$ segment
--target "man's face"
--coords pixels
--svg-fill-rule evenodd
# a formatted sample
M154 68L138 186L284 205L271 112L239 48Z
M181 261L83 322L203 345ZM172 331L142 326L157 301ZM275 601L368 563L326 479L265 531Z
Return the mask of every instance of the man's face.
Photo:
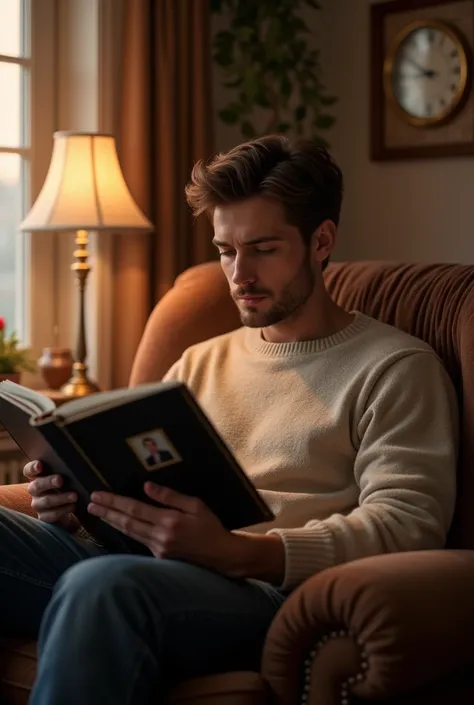
M156 443L152 440L146 440L145 443L146 448L150 455L155 455L157 452L157 447Z
M250 327L265 327L274 325L296 314L312 294L315 282L315 273L310 254L310 248L304 244L298 229L286 222L283 207L277 202L261 197L255 197L238 203L216 207L213 218L214 242L220 253L221 265L229 284L231 295L238 307L243 325Z

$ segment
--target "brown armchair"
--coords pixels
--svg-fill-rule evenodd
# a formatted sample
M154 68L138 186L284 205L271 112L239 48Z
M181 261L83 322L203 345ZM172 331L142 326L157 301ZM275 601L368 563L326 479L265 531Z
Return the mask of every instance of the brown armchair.
M469 506L474 503L474 277L474 267L455 265L406 265L382 263L343 263L330 265L325 276L333 297L348 309L357 309L416 335L432 345L444 361L458 391L462 422L457 511L446 550L398 554L363 559L320 572L295 590L278 613L267 636L260 673L231 673L184 682L172 689L166 702L185 705L300 705L346 705L368 701L390 705L455 705L474 701L474 513ZM218 264L211 263L190 269L178 278L174 287L159 303L150 317L138 351L131 376L131 385L159 379L188 345L233 329L240 324ZM7 705L26 702L35 671L35 642L17 639L4 641L0 646L0 699ZM0 502L28 512L29 508L24 485L0 488Z

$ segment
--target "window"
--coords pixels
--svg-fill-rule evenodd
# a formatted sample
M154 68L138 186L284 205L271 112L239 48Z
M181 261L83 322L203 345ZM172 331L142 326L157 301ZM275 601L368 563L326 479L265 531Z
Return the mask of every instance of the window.
M23 310L24 299L22 270L25 259L22 246L25 239L19 233L19 226L26 203L31 141L28 116L30 101L29 89L31 56L28 32L28 5L21 0L0 0L0 83L2 95L2 107L0 113L0 314L6 319L8 327L23 334L24 322Z
M0 315L6 319L9 332L15 330L26 344L31 345L35 356L51 337L54 295L53 260L53 236L47 233L39 239L20 231L21 220L40 190L48 169L52 145L52 135L56 128L57 0L0 0L0 86L2 102L0 109Z
M7 319L9 329L15 329L31 349L33 358L38 358L44 346L73 346L76 329L76 284L70 272L73 251L72 238L66 233L22 233L19 228L22 218L38 195L46 177L51 157L54 130L113 130L103 122L113 114L112 86L116 78L115 48L112 54L108 45L120 39L122 3L114 0L0 0L0 315ZM89 285L90 364L110 372L109 304L111 285L111 243L105 234L99 244L102 253L106 240L108 256L95 259ZM44 385L39 375L24 374L21 382L34 387ZM97 306L93 300L96 288L101 292ZM108 37L105 48L101 46L102 31ZM95 309L99 325L90 313Z

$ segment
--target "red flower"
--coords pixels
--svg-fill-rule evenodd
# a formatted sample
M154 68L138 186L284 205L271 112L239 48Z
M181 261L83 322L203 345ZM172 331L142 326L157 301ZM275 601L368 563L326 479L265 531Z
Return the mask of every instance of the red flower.
M5 320L1 315L0 317L0 331L4 330L6 326Z

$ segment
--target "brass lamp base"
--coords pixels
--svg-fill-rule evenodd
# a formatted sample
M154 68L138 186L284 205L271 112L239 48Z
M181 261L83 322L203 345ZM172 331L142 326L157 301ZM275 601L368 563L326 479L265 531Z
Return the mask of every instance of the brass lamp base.
M75 244L76 248L74 252L75 261L71 266L72 271L75 272L78 284L79 292L79 307L78 330L75 360L72 367L72 376L68 382L62 386L60 391L65 395L71 397L82 397L100 391L96 383L90 380L87 375L87 365L85 362L87 355L85 320L85 287L90 268L88 261L88 238L87 231L81 229L76 232Z
M83 397L94 393L100 391L98 385L87 377L87 365L80 362L75 362L73 365L73 371L71 379L66 384L61 387L60 391L65 395L69 397Z

